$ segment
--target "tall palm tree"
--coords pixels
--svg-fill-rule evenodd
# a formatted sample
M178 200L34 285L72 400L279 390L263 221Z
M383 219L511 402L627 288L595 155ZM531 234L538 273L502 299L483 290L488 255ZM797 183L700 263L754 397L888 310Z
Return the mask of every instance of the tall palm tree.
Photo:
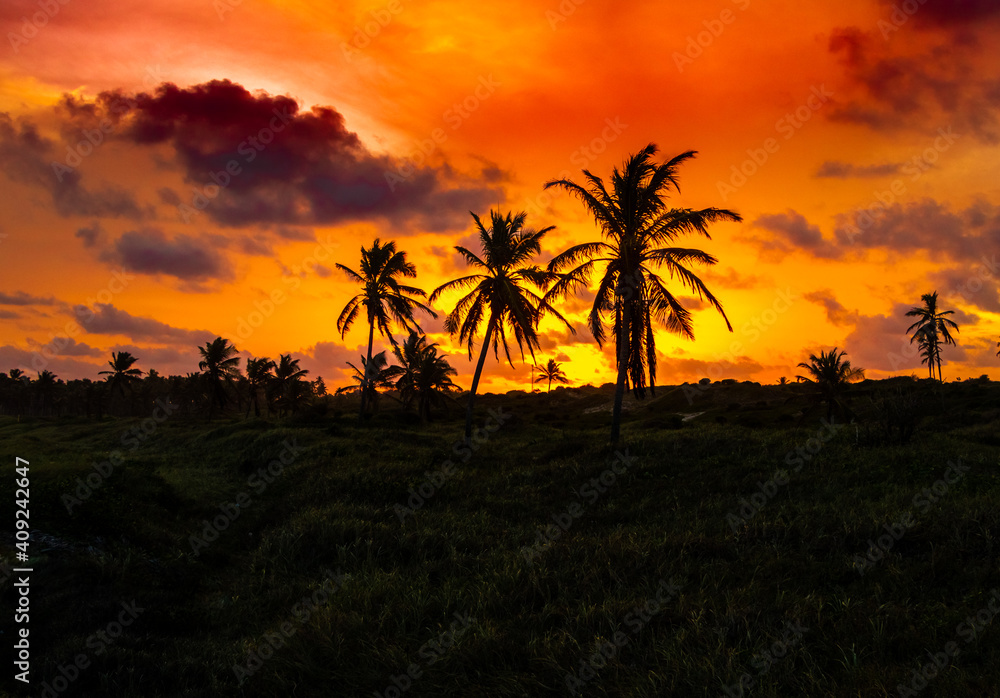
M351 378L356 384L342 387L335 391L336 395L355 393L362 393L365 401L366 408L371 407L373 413L377 405L380 390L387 390L393 388L393 383L386 375L388 364L385 349L371 357L370 361L362 354L360 358L361 369L350 362L346 362L355 373Z
M431 406L444 403L446 398L450 398L450 393L459 392L460 388L451 379L457 372L438 351L437 343L428 344L426 336L411 332L407 340L401 345L394 348L394 353L400 365L389 367L385 373L387 378L394 381L394 387L399 393L400 399L407 407L416 401L418 413L422 421L429 421Z
M132 366L139 360L128 352L112 352L112 359L109 363L111 371L100 371L97 375L108 375L107 381L110 385L113 397L116 387L121 397L125 398L125 388L127 384L130 394L134 396L132 383L140 378L144 372Z
M700 210L669 208L666 201L672 188L679 193L677 167L697 155L689 150L657 166L652 160L658 149L651 143L625 161L623 169L613 168L609 192L602 179L583 169L588 187L564 179L547 182L546 188L561 187L580 198L600 226L604 240L575 245L549 261L548 269L556 273L573 266L551 287L545 299L588 288L593 271L603 264L603 271L588 322L590 330L600 346L606 341L605 324L610 321L616 348L617 379L612 420L612 442L619 440L622 402L629 384L637 398L644 398L646 385L655 390L656 365L654 321L683 338L694 339L691 315L653 270L663 267L670 276L716 308L733 331L721 304L686 264L693 263L715 265L718 259L698 249L665 246L684 234L698 233L710 239L708 224L720 221L741 221L739 214L725 209L709 208Z
M311 385L308 391L303 390L304 378L310 371L299 368L299 359L293 359L290 354L281 354L274 370L274 380L278 393L277 401L280 409L290 408L294 411L305 397L311 392Z
M216 402L220 409L224 409L226 402L225 384L240 375L238 366L240 359L237 349L229 341L221 336L199 348L202 359L199 363L199 367L204 373L212 387L215 397L213 409Z
M361 263L359 273L339 263L335 265L350 278L363 286L362 292L353 297L344 308L337 321L337 328L343 338L364 307L369 327L366 367L372 366L372 354L375 327L395 345L391 330L394 323L410 331L423 331L413 317L416 310L423 310L436 319L436 312L413 297L425 297L426 293L422 289L400 284L399 278L412 278L416 276L416 267L406 260L406 253L396 250L395 241L382 244L377 237L370 248L361 247ZM366 410L366 402L369 392L362 385L360 416L364 417Z
M57 376L48 370L44 370L38 373L37 379L30 384L37 398L39 413L44 415L51 401L51 396L54 389L55 389Z
M476 214L470 212L476 225L481 247L480 257L461 245L454 247L478 273L463 276L441 285L429 296L432 304L443 292L455 289L472 290L460 300L445 320L445 329L467 345L471 361L475 339L485 319L486 325L482 348L474 375L467 406L465 436L471 438L473 406L488 350L492 342L494 354L499 362L499 348L503 346L508 363L513 367L508 344L508 332L514 337L523 361L525 344L534 359L534 349L539 348L537 325L546 311L563 321L574 334L576 330L542 297L530 290L526 283L542 289L553 279L553 275L528 262L540 252L540 242L553 226L537 231L525 227L526 214L521 212L504 216L498 211L491 211L490 228L486 227Z
M785 376L781 376L778 380L777 385L781 386L785 386L788 385L788 380Z
M828 352L821 351L819 355L810 354L808 363L799 363L798 367L806 369L807 375L797 375L798 381L815 385L818 390L818 397L827 404L827 419L832 418L836 410L850 415L850 411L840 397L847 385L852 382L864 379L864 369L853 367L849 361L843 361L846 351L838 353L836 347Z
M942 381L941 354L941 343L955 345L955 341L949 331L949 326L958 331L957 324L945 316L953 314L954 310L939 311L937 307L938 296L937 291L920 296L924 304L920 307L913 307L905 316L919 318L907 330L907 335L912 331L911 343L916 339L923 355L922 363L928 364L930 377L934 378L934 367L937 366L938 380Z
M259 391L267 385L274 376L273 371L275 367L274 361L266 357L248 358L246 369L250 398L246 415L249 416L251 405L254 410L255 417L260 417L259 402Z
M548 383L547 393L551 392L551 384L554 379L558 383L568 383L568 379L561 368L561 364L550 358L544 366L539 368L539 380L547 379Z

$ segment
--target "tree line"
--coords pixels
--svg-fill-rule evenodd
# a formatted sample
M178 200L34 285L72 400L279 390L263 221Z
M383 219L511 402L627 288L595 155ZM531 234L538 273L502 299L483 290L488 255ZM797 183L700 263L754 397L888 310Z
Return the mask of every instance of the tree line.
M377 240L362 249L357 270L337 262L336 267L361 288L342 310L335 325L343 338L360 317L368 328L367 350L357 365L348 361L354 381L335 393L359 395L361 418L373 412L381 395L388 392L425 420L462 390L452 381L457 372L427 339L416 318L418 313L438 317L430 306L446 292L463 292L444 322L444 329L466 346L471 362L478 346L478 356L466 405L465 434L471 436L474 405L488 352L514 366L511 343L525 362L525 349L535 364L540 321L549 315L575 334L576 328L555 308L558 300L589 289L596 278L597 287L586 325L600 348L614 341L616 379L611 424L611 441L619 441L623 397L630 390L638 400L655 393L657 368L654 327L694 340L692 314L667 286L668 278L715 309L733 332L723 306L690 265L715 266L718 258L699 249L675 244L683 235L709 236L711 223L743 220L737 212L718 208L690 209L668 206L669 195L680 192L678 168L697 154L690 150L659 164L654 161L657 147L651 143L613 170L608 182L584 169L585 185L565 179L549 181L544 188L562 188L581 201L602 233L599 240L574 245L553 257L544 267L534 262L552 225L537 231L526 226L526 213L491 211L487 222L471 212L480 249L454 246L472 272L446 282L430 294L406 282L416 277L416 269L394 242ZM100 417L101 409L135 412L135 401L148 405L148 395L167 389L182 406L207 405L209 416L235 409L281 416L327 394L321 377L311 383L291 355L249 358L245 374L240 373L238 352L229 340L219 337L199 348L201 373L163 378L152 369L145 380L129 352L113 353L104 381L69 381L65 397ZM917 320L907 329L932 377L942 380L941 347L956 344L950 330L959 331L948 310L939 310L937 292L922 295L923 304L905 314ZM9 414L47 414L56 406L56 376L43 370L33 382L16 369L0 377L0 409ZM836 348L810 357L800 381L814 384L832 416L838 407L843 386L864 377L864 369L854 368ZM567 382L559 363L551 359L540 369L541 380ZM386 351L374 353L375 330L389 341L396 364L390 365ZM393 335L398 330L408 335L400 344Z

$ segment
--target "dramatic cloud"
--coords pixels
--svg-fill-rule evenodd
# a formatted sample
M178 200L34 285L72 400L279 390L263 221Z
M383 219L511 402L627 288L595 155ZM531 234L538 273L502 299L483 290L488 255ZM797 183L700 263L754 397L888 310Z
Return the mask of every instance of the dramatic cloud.
M992 144L1000 143L1000 123L996 114L1000 103L1000 75L995 61L983 57L980 46L993 40L987 29L979 37L974 31L983 28L968 21L977 17L1000 15L995 9L988 10L977 3L940 2L917 9L915 23L893 23L888 14L878 31L865 32L856 27L834 29L829 40L829 51L841 57L851 93L847 98L837 97L838 105L828 113L832 120L866 125L878 131L926 130L928 123L952 127L960 134L972 133L980 142ZM900 41L895 31L909 31L914 25L948 30L924 33L918 40Z
M224 79L186 88L164 83L152 94L127 95L119 91L100 93L95 105L66 97L62 107L74 120L107 118L115 123L121 137L140 145L170 144L187 180L198 192L179 196L170 189L159 191L162 202L177 202L182 219L195 220L200 212L222 225L275 224L329 224L380 219L396 223L415 223L429 230L449 230L466 226L466 211L480 209L504 197L495 185L501 179L493 164L485 163L486 188L454 173L450 167L414 166L407 161L371 153L346 126L343 116L331 107L316 107L303 112L291 97L252 94L242 86Z
M186 343L201 344L213 340L217 334L204 330L191 330L176 328L152 318L135 316L110 304L97 303L92 310L83 305L73 306L73 313L87 332L92 334L125 335L134 340L146 340L164 343Z
M907 254L922 251L938 257L942 255L952 260L976 264L996 263L996 251L1000 249L1000 207L980 201L956 213L937 201L929 198L903 205L897 203L887 207L879 205L873 212L864 211L837 215L835 235L845 251L852 245L856 248L883 248L897 254Z
M790 209L787 213L761 215L754 221L753 226L763 229L774 234L770 239L754 236L748 240L765 251L791 252L798 250L804 251L816 257L830 259L839 257L842 253L838 246L824 239L818 226L809 223L802 214Z
M1000 314L1000 294L997 289L1000 285L1000 266L994 264L992 269L984 263L973 267L967 267L947 269L932 273L929 277L934 287L938 289L942 299L950 303L960 303L972 305L983 310Z
M104 355L103 351L82 342L77 342L74 338L58 336L53 338L44 346L29 339L29 343L36 351L41 351L47 356L51 355L60 356L81 356L98 357Z
M211 279L229 280L233 275L229 263L209 241L180 234L169 240L161 230L151 228L126 232L107 250L101 254L102 260L127 267L130 271L145 274L164 274L188 281L203 281Z

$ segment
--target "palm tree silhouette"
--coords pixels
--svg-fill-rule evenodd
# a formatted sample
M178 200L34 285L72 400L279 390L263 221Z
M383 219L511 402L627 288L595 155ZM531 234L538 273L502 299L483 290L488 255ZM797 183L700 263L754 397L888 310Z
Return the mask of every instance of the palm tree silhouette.
M429 421L431 406L444 404L446 398L450 398L450 393L462 390L452 381L452 376L456 376L457 372L438 351L437 343L428 344L425 336L411 332L407 340L393 350L399 365L386 368L385 377L389 380L394 380L394 387L398 391L400 399L407 407L416 401L418 414L423 422Z
M475 339L484 320L486 325L482 348L471 386L466 415L465 437L471 438L474 401L490 343L498 362L500 345L504 348L508 363L513 367L507 339L510 331L523 359L525 343L532 357L539 344L536 330L543 313L549 312L562 321L575 334L575 329L544 299L526 287L526 282L543 289L555 276L527 262L540 251L540 242L553 226L537 231L524 227L526 214L522 212L504 217L500 212L491 210L490 228L486 228L476 214L470 212L475 222L482 250L481 257L462 246L454 246L469 265L480 272L455 279L440 286L430 296L431 304L445 291L456 289L473 289L460 300L445 320L445 329L452 335L458 333L460 341L466 343L471 361Z
M256 417L260 417L259 402L259 391L267 385L270 380L274 378L272 371L275 367L274 361L266 357L248 359L246 369L250 398L246 415L248 417L252 405Z
M936 363L938 374L938 380L942 381L941 356L941 343L955 345L955 341L949 331L949 326L958 332L958 327L955 322L945 317L954 313L952 310L938 311L937 306L938 296L937 291L920 296L925 305L921 307L914 307L905 314L909 317L915 317L919 319L907 329L907 335L912 331L911 343L916 339L923 355L922 363L928 364L930 377L934 378L934 368Z
M806 369L808 375L798 375L796 380L815 385L818 390L818 397L827 404L827 419L832 418L835 411L841 411L849 415L850 411L845 403L841 401L840 396L848 384L855 381L864 379L864 369L852 367L850 361L842 361L847 351L841 351L838 355L836 347L828 352L821 351L819 355L810 354L809 363L801 362L797 366Z
M278 392L277 404L283 413L286 407L294 411L311 391L311 385L308 391L303 389L305 384L303 379L310 371L299 368L299 359L293 359L290 354L281 354L274 370L274 381Z
M549 262L548 269L556 273L576 264L558 280L546 295L546 299L588 288L592 272L602 263L604 269L587 324L600 347L605 343L605 313L613 313L612 329L616 345L617 380L612 419L612 442L619 442L622 403L628 384L638 399L644 398L647 374L650 389L655 391L656 362L653 320L674 333L694 340L691 316L652 268L665 267L671 278L677 277L681 284L712 304L725 320L728 330L733 331L720 302L685 264L692 262L714 266L718 259L696 248L662 247L684 234L699 233L710 239L708 224L719 221L741 221L739 214L725 209L710 208L699 210L668 208L666 202L671 187L679 193L677 167L697 154L689 150L658 166L651 161L658 149L651 143L625 161L623 169L613 168L610 192L601 178L582 170L589 184L587 188L565 179L547 182L545 189L559 185L582 200L602 230L604 240L572 246Z
M237 349L229 341L221 336L199 348L202 359L199 363L199 368L207 375L216 399L212 402L213 408L217 402L219 409L224 409L226 402L225 384L240 375L238 366L240 358Z
M568 379L561 368L561 364L550 358L546 364L539 368L539 380L547 379L548 383L547 393L550 393L553 379L558 383L568 383Z
M355 393L362 393L365 401L366 409L369 405L374 413L377 404L379 395L379 389L389 390L393 387L392 381L387 378L385 374L388 364L385 349L371 357L370 361L362 354L360 358L361 369L350 362L346 362L355 373L350 378L357 384L339 388L335 391L336 395Z
M36 380L30 384L38 398L38 405L39 413L44 415L51 400L51 395L56 385L56 375L47 369L39 372Z
M128 386L130 395L134 396L132 382L138 380L144 372L132 366L139 360L128 352L112 352L112 360L108 362L112 370L98 372L98 375L107 375L112 394L112 400L116 387L121 396L125 398L125 386Z
M777 385L782 386L784 386L788 385L788 381L786 377L782 376L778 379Z
M377 237L369 249L361 248L361 264L359 273L339 263L335 265L350 278L363 286L362 292L353 297L344 308L337 321L337 328L343 338L359 315L362 307L366 310L369 329L366 368L373 367L372 358L374 331L377 326L381 335L388 337L393 346L397 345L391 333L391 326L396 323L409 331L422 331L413 314L418 308L437 318L437 313L412 296L425 297L426 293L422 289L399 284L399 277L412 278L416 276L415 265L406 261L406 252L397 251L394 241L383 245ZM360 417L364 419L369 392L362 384Z

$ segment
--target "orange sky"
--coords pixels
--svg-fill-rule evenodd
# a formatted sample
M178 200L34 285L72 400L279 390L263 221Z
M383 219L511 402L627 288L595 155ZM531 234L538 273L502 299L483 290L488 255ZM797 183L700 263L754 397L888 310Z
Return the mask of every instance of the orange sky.
M50 369L62 378L95 377L113 350L132 350L143 369L177 374L197 370L197 345L217 335L228 336L247 357L292 352L331 387L344 383L345 360L356 360L367 332L359 325L341 341L335 319L355 289L332 265L357 266L360 246L377 237L395 240L418 267L417 284L428 291L464 272L451 247L474 244L468 211L527 210L531 227L556 226L544 244L542 262L571 244L599 237L579 202L562 193L542 194L543 182L563 175L579 181L583 166L604 178L631 153L653 141L664 159L693 148L699 157L683 167L677 207L730 207L745 221L712 227L713 240L681 240L719 258L702 276L723 304L735 330L731 335L714 309L695 310L695 342L659 332L659 383L726 377L772 382L817 350L838 346L871 377L925 372L916 355L905 353L905 311L934 289L962 327L957 346L944 349L946 380L987 374L998 381L1000 210L1000 55L990 47L1000 25L1000 6L991 0L912 3L912 15L887 0L852 0L832 6L748 0L670 4L592 0L474 5L455 2L308 3L243 1L42 3L16 0L0 7L0 214L0 368ZM583 297L559 305L580 329L575 337L547 322L539 360L560 359L573 384L613 381L613 356L599 350L582 323L590 306ZM467 387L473 365L437 319L420 323L447 350ZM499 367L491 357L485 390L527 387L529 366ZM185 214L196 198L232 160L240 170L201 211ZM416 169L390 190L384 177L409 163ZM436 306L443 318L456 297L446 295Z

